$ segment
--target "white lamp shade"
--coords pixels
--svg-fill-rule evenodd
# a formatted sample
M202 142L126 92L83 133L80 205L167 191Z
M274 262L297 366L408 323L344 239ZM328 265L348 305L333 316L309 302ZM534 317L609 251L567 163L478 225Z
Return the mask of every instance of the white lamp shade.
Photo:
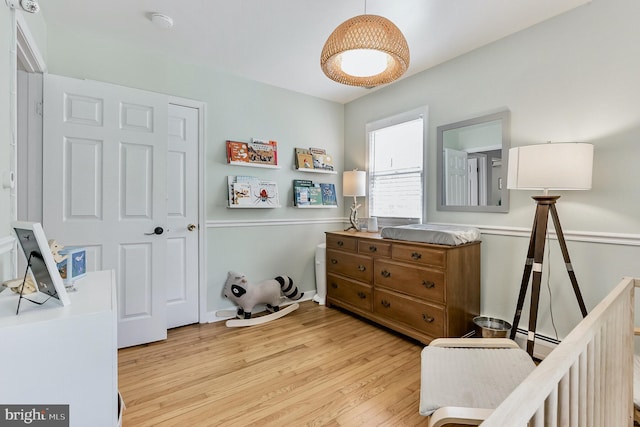
M361 197L366 195L366 172L354 170L355 171L345 171L343 174L343 194L345 197L349 197L353 196L357 197Z
M587 190L591 188L592 182L593 145L586 143L547 143L513 148L509 150L508 176L507 185L508 189L535 190L545 189L560 190Z

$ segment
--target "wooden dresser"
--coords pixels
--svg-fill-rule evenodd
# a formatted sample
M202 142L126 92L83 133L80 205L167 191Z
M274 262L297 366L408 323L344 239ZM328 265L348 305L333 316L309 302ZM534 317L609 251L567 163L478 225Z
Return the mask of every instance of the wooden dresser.
M326 232L327 305L340 307L427 344L437 337L459 337L474 330L472 319L480 313L480 241L457 246L437 245L380 238L379 234L360 232L339 232Z

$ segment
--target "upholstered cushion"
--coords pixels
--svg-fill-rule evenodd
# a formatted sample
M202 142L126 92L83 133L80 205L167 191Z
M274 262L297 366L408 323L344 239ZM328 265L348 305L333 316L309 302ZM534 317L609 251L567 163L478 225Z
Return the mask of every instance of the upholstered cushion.
M451 406L492 409L496 408L511 392L535 367L529 355L521 349L459 348L427 347L421 353L421 377L420 414L425 416L431 414L440 407Z
M481 235L478 229L471 227L454 226L427 224L412 224L410 225L385 227L380 231L383 238L446 245L452 246L480 240Z

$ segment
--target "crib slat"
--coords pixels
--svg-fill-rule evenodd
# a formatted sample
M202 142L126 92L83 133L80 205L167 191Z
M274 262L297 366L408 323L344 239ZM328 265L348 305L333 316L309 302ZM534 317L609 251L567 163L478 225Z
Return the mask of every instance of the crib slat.
M570 371L570 427L579 427L579 368L578 361L571 366Z
M586 387L587 397L585 405L587 413L586 415L587 427L594 427L594 408L597 404L596 399L594 383L595 373L595 365L594 367L595 356L594 343L592 341L588 343L586 351L586 378L587 382Z
M603 416L602 409L604 397L602 391L602 384L601 379L602 371L601 369L602 361L601 330L598 330L594 337L594 350L595 354L594 367L594 385L597 401L594 410L594 420L597 425L603 425Z
M559 424L562 426L570 426L570 414L569 410L570 404L570 382L569 373L566 373L559 382Z
M544 426L549 427L556 427L558 424L558 389L559 385L556 385L545 402L545 419Z
M584 352L580 354L579 361L579 395L578 399L579 411L579 421L578 425L581 427L587 427L587 364L586 353Z

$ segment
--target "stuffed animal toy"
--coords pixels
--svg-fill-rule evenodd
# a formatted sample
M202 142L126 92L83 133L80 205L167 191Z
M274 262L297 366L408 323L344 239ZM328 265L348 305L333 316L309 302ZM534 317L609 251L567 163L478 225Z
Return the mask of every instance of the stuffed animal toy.
M271 312L275 312L279 311L281 300L281 294L290 299L295 300L300 299L303 295L294 284L292 279L287 276L279 276L274 279L267 280L254 284L250 284L244 274L230 271L224 286L224 296L230 299L238 306L237 317L246 319L250 319L255 306L259 304L266 304L267 310Z
M17 279L12 279L4 282L3 285L7 287L16 293L20 293L23 281L23 278L15 278ZM27 295L36 292L35 284L31 278L32 277L27 277L24 282L24 287L22 290L22 295Z
M58 263L62 262L63 260L67 258L67 255L60 255L59 252L60 251L65 247L57 242L58 241L53 240L49 240L48 243L53 256L55 262Z

